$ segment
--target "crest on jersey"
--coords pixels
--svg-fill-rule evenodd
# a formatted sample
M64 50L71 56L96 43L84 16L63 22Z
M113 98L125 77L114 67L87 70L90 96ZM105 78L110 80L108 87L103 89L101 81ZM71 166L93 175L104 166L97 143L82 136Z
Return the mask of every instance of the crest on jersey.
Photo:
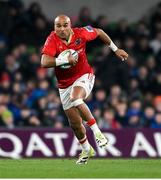
M94 32L93 28L91 26L88 26L84 27L88 32Z
M76 39L75 44L75 45L79 45L81 43L81 39L80 38Z

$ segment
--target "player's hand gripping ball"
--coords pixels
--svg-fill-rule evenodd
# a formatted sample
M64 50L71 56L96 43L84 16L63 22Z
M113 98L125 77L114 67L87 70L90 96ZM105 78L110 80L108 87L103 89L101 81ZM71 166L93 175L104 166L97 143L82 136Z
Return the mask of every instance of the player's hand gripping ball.
M66 50L65 50L59 54L58 58L69 58L69 54L70 55L71 53L72 59L75 61L71 62L70 59L69 60L69 63L59 66L61 69L67 69L73 66L71 65L74 64L75 65L77 63L78 59L78 52L72 49L68 49Z

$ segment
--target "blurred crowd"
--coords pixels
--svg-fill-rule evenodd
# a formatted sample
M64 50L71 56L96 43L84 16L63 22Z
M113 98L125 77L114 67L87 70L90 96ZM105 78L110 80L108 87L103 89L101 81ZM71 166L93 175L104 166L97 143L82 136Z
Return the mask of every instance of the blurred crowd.
M147 12L147 16L143 17L137 23L128 23L127 19L121 19L116 22L111 22L106 16L101 14L94 20L90 7L82 7L76 16L71 17L74 26L79 27L89 25L103 29L113 40L118 46L126 50L130 55L126 64L117 59L113 52L99 40L94 41L89 43L87 47L88 57L90 63L93 67L96 75L96 81L93 91L86 101L93 114L97 120L100 128L107 128L117 129L126 127L139 128L144 127L157 128L161 128L161 2L156 6L152 12ZM15 127L48 127L61 128L69 126L67 119L64 114L60 100L53 68L45 69L40 67L41 48L47 36L53 29L53 22L49 21L42 11L40 4L34 2L25 10L24 5L20 0L10 0L8 1L0 1L0 127L14 128Z

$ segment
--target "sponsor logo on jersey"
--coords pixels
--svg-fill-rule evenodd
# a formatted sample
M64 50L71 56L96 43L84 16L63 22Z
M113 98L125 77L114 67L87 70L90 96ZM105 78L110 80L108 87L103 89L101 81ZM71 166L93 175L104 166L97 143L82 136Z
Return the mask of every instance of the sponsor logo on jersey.
M75 44L75 45L79 45L81 43L81 39L80 38L76 39Z

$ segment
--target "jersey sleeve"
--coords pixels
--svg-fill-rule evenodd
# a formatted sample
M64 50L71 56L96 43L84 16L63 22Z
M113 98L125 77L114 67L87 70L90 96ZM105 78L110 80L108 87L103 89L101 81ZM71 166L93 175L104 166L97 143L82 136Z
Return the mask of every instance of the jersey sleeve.
M95 39L97 36L97 34L96 29L91 26L87 26L80 28L81 30L81 35L84 36L82 37L86 39L86 41L90 41Z
M53 34L51 33L47 38L43 47L41 51L42 54L47 54L45 55L53 56L53 58L56 54L56 44Z

